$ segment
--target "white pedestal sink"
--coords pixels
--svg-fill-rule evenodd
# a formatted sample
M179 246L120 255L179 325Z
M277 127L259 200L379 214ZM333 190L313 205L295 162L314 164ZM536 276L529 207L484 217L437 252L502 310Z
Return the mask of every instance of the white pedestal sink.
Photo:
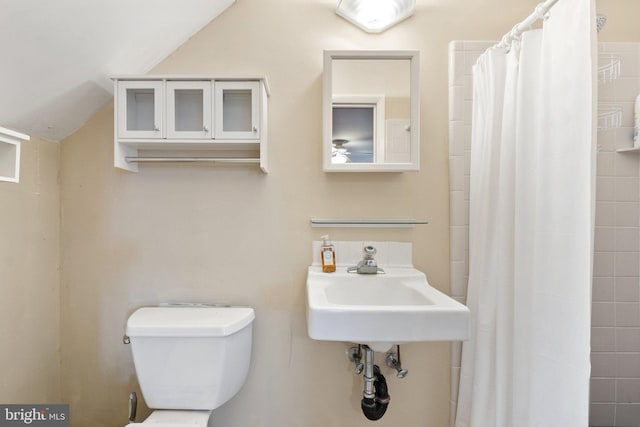
M456 341L469 339L469 308L430 286L424 273L412 267L384 267L385 274L366 274L346 273L346 267L340 265L335 273L323 273L321 267L313 265L308 268L307 281L307 314L308 334L314 340L343 341L369 345L374 351L387 351L392 345L418 341Z

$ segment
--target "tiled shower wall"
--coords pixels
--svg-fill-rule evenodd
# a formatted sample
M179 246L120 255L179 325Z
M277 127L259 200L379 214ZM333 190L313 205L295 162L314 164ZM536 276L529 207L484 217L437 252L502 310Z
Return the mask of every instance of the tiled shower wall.
M633 145L633 122L634 100L640 92L640 43L599 43L599 59L601 68L618 59L620 63L620 75L613 80L603 79L599 82L599 103L595 240L593 282L591 411L590 426L623 427L640 427L640 180L639 176L640 152L617 152ZM455 41L450 43L449 60L449 111L451 281L452 295L461 301L465 300L468 277L468 229L472 86L471 67L478 57L493 42ZM461 344L454 342L452 355L451 422L453 426L460 368Z

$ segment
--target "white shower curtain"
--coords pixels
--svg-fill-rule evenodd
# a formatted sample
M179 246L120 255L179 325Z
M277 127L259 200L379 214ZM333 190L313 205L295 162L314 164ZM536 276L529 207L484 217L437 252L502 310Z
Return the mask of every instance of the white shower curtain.
M496 48L485 51L474 68L474 95L471 164L468 304L472 314L472 339L464 343L455 427L584 427L588 426L590 355L591 258L592 251L594 167L594 104L595 9L593 0L560 0L552 9L542 29L525 32L508 53Z

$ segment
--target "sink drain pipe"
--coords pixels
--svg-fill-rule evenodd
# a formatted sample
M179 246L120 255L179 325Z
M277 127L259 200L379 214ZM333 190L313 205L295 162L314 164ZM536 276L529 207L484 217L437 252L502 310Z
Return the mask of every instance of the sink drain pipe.
M385 377L381 374L379 366L373 364L373 350L366 345L363 346L365 354L364 373L364 385L363 398L361 402L361 408L366 418L373 421L378 420L384 415L389 404L390 398Z

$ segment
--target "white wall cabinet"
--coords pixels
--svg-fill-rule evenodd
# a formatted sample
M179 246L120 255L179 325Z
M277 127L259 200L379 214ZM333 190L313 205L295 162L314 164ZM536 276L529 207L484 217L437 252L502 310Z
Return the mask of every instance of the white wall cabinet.
M0 127L0 181L19 183L21 151L21 141L27 141L31 138L27 135L6 128Z
M215 77L151 76L125 76L114 78L116 95L114 118L115 122L114 163L116 167L131 171L137 171L140 162L191 162L258 163L263 172L267 173L267 110L268 86L264 77L220 78Z

